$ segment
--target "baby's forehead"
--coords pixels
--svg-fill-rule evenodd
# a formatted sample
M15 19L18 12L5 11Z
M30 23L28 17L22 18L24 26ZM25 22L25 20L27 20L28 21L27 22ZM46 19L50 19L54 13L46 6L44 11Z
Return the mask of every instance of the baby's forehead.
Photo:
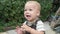
M37 5L33 3L27 3L25 6L25 8L33 8L37 7L38 9L38 5Z

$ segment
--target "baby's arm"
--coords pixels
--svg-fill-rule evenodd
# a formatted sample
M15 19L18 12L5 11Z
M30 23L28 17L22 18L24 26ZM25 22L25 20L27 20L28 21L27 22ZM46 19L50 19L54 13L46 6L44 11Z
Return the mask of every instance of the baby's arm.
M44 31L39 31L32 29L31 28L31 32L30 30L31 34L44 34Z
M22 25L21 28L25 28L24 29L32 34L44 34L44 32L42 31L38 31L24 24L23 23L23 27Z
M23 29L18 26L17 25L16 30L17 34L24 34L24 33Z

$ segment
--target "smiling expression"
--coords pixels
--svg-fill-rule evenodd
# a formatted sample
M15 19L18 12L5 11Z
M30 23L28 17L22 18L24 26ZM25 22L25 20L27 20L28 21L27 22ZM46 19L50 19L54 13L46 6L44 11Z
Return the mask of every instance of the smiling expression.
M36 4L32 2L33 3L27 3L25 4L24 13L25 18L29 21L32 21L37 18L37 15L38 17L40 13L39 8Z

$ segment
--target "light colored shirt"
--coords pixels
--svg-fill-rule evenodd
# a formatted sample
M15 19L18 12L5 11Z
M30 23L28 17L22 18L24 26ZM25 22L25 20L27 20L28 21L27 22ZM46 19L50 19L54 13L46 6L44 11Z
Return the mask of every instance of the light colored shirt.
M36 30L39 31L45 31L44 23L40 20L39 20L36 25ZM26 21L23 23L26 24L28 22Z

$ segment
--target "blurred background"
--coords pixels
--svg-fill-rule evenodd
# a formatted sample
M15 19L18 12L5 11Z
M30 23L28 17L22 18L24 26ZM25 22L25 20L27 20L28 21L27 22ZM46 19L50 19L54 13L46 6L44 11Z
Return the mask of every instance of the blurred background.
M15 29L17 27L15 26L20 26L25 20L23 13L24 11L24 7L25 3L29 0L0 0L0 32L4 32ZM58 19L60 21L59 16L60 18L60 8L59 10L60 4L60 0L35 0L38 1L41 5L41 15L40 19L44 22L48 21L49 23L48 22L49 26L54 27L55 27L55 25L51 25L55 23L55 20L57 24L58 20L57 22ZM54 23L52 23L52 22L53 22ZM60 26L60 25L59 24L59 26ZM60 31L60 30L59 29L59 31ZM60 22L59 22L59 23L60 23Z

